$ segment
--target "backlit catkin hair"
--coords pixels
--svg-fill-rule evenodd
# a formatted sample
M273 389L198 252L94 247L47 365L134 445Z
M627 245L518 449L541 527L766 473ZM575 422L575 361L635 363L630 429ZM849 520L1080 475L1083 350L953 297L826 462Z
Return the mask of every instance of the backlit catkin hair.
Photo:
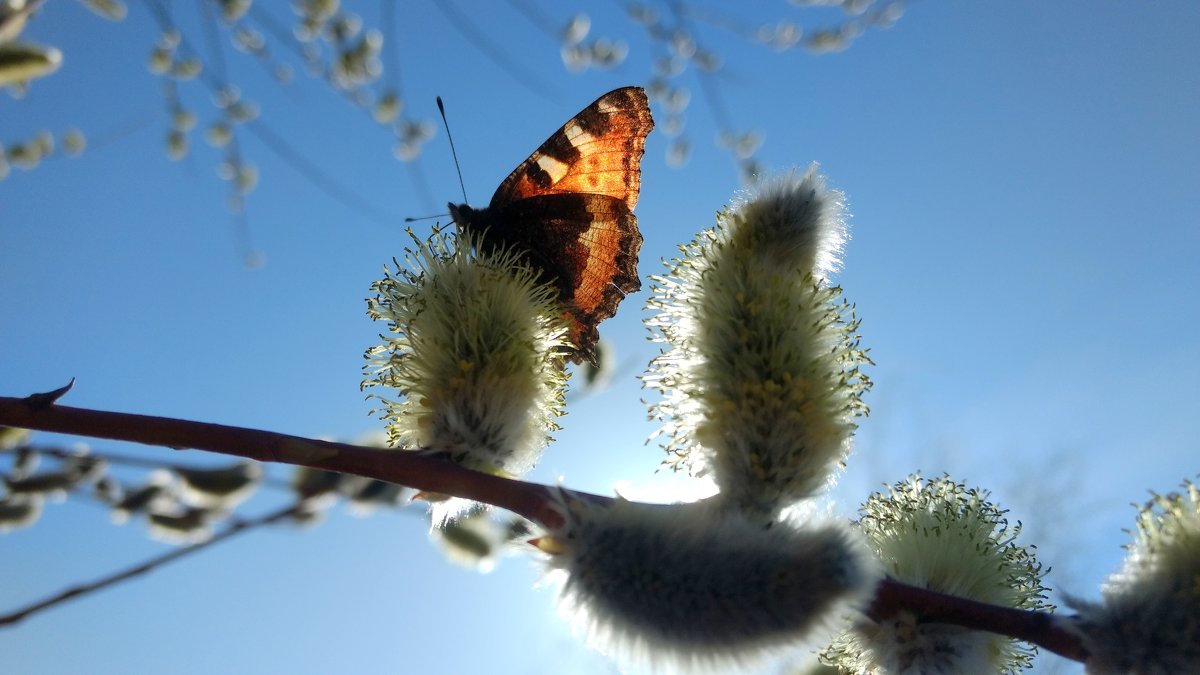
M861 398L871 382L859 369L870 361L858 344L858 322L838 288L827 285L827 275L837 267L840 249L847 236L842 194L828 189L814 166L802 175L789 174L767 181L718 217L717 228L702 232L655 282L649 307L659 312L648 323L656 341L665 343L668 349L653 361L644 383L662 394L650 412L662 421L669 464L711 474L726 499L764 524L772 522L782 511L828 484L850 447L856 417L867 414Z
M607 506L575 502L564 508L568 521L553 537L560 551L549 557L549 566L566 574L560 590L560 607L593 646L627 664L695 671L718 667L751 665L788 648L827 639L843 617L865 605L877 578L871 558L848 527L832 522L799 526L784 521L766 529L737 512L707 504L650 505L619 500Z
M434 451L472 470L519 477L536 464L562 410L566 376L561 363L566 333L552 288L537 283L535 273L508 251L476 255L474 242L437 233L408 253L407 266L390 272L373 286L377 295L369 301L369 312L374 319L388 321L392 332L381 345L368 351L369 371L364 386L387 386L401 394L398 400L382 397L390 442L401 448ZM438 520L452 515L465 504L459 499L454 507L440 501L434 516Z
M1078 611L1077 625L1088 653L1087 672L1093 675L1107 675L1119 673L1200 673L1200 487L1187 481L1181 494L1156 495L1139 509L1134 541L1121 571L1111 577L1103 590L1103 603L1093 603L1071 599L1072 608Z
M1020 524L1009 527L1002 510L989 501L987 492L970 489L946 477L928 480L913 476L892 486L886 493L872 495L862 507L858 527L889 577L901 582L999 606L1031 610L1053 609L1044 603L1043 569L1034 557L1032 549L1015 544ZM902 610L880 621L862 620L832 644L822 656L844 673L879 675L909 675L973 673L1014 673L1030 666L1033 649L1009 637L952 625L922 621L914 611Z

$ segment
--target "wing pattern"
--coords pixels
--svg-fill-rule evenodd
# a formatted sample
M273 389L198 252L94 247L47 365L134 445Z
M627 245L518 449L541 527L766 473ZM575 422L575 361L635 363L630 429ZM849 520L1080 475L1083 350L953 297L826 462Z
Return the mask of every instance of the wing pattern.
M654 126L644 89L628 86L605 94L567 122L501 183L487 208L475 210L465 205L450 205L455 220L465 231L480 232L485 246L490 248L515 247L541 273L542 281L555 285L577 350L572 359L595 361L599 322L614 315L619 302L628 294L641 289L636 267L642 240L633 211L640 191L640 164L647 135Z

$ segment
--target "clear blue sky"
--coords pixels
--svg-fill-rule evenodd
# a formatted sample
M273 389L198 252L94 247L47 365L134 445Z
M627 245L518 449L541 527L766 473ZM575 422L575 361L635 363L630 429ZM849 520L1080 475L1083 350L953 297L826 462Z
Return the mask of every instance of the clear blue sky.
M869 32L842 54L773 53L708 26L698 33L726 62L711 82L733 124L765 134L759 160L774 170L820 161L831 184L847 193L854 221L841 282L863 319L863 337L875 360L872 410L835 496L847 514L873 489L918 469L991 489L1054 568L1048 584L1087 598L1118 564L1135 503L1200 471L1195 384L1200 371L1200 4L1065 2L915 3L894 29ZM429 192L416 189L412 169L391 159L391 139L362 113L304 75L287 91L274 85L251 59L226 51L230 71L276 135L396 220L380 224L326 196L249 134L241 142L263 177L247 208L252 247L265 255L265 267L245 269L241 236L223 207L227 187L215 178L216 153L194 137L192 157L178 164L165 160L162 84L144 68L157 30L140 2L121 25L94 18L75 2L49 2L24 37L63 49L65 66L19 101L0 94L0 141L76 126L94 143L81 159L58 159L0 181L0 395L23 395L79 379L69 405L188 418L306 435L351 438L378 428L359 389L363 351L381 330L364 313L369 284L406 242L398 216L425 214L460 195L441 130L418 164ZM12 673L415 672L438 673L612 672L571 637L529 560L509 557L489 576L453 568L427 541L421 517L400 512L357 519L338 509L316 530L279 529L251 535L0 632L0 668ZM648 82L651 52L638 29L605 4L592 15L593 31L627 39L631 58L615 71L568 75L557 59L558 46L506 4L469 5L474 20L544 86L522 84L471 45L431 3L405 3L398 33L402 81L412 115L433 118L435 94L446 99L470 199L482 204L505 175L568 117L611 87ZM618 347L622 368L612 389L573 402L563 430L531 478L607 494L618 480L647 482L659 461L635 377L654 352L639 322L643 291L602 328ZM0 537L0 612L165 550L136 525L112 526L102 508L74 502L49 506L37 526ZM666 138L657 131L648 141L638 213L643 234L642 277L713 217L740 184L732 161L713 144L715 113L689 74L679 81L693 89L686 127L695 152L683 170L665 165ZM97 442L96 449L204 463L200 454ZM743 20L830 18L771 2ZM205 41L190 8L178 17L199 49ZM280 498L267 492L243 507L248 514L272 509ZM182 93L204 119L212 110L194 85ZM347 3L377 25L376 3ZM551 2L538 4L559 23L571 13ZM264 11L290 22L281 2ZM283 45L272 39L272 52L294 63Z

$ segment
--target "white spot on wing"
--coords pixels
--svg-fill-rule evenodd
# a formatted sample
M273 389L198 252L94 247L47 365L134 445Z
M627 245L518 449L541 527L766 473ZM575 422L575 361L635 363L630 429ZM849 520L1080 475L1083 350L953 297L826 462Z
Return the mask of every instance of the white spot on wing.
M621 112L620 103L624 100L620 97L611 95L606 95L596 102L598 110L602 113L608 114Z
M564 130L566 137L570 140L573 147L579 147L587 144L593 141L594 137L583 129L573 118L566 126Z
M560 181L566 174L569 167L566 163L548 155L540 155L536 161L537 165L549 175L552 183Z

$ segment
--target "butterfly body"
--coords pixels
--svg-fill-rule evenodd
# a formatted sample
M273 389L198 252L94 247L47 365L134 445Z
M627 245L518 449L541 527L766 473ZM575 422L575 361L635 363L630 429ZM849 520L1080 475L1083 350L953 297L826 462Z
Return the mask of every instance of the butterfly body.
M462 231L477 235L487 250L512 249L537 271L542 281L556 288L576 351L571 358L595 362L599 322L614 315L618 303L628 294L641 289L636 267L642 240L633 211L640 187L640 163L646 137L654 125L643 89L628 86L605 94L566 123L503 181L486 208L476 209L466 205L450 205L451 215Z

